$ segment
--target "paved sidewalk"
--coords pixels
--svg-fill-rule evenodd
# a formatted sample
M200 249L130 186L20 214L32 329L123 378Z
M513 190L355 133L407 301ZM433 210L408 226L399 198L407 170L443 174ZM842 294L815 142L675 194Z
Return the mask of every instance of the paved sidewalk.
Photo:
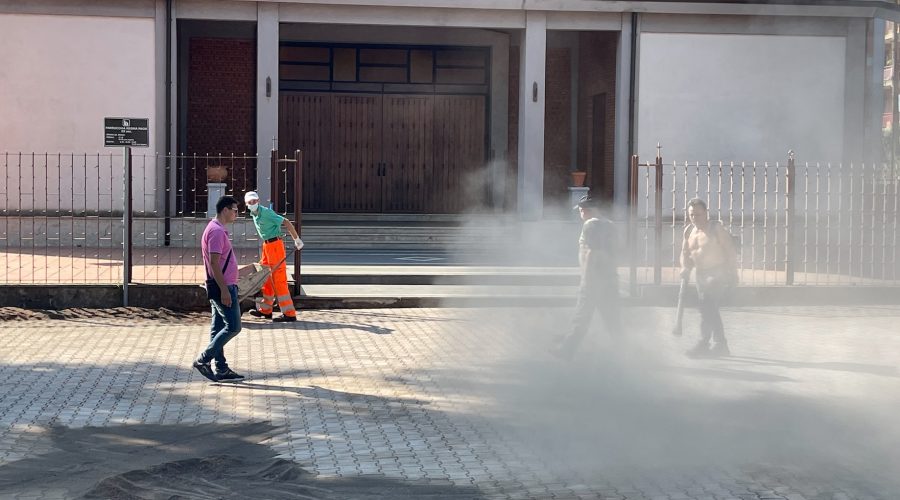
M545 353L551 335L566 329L571 309L416 309L305 311L298 323L283 326L250 319L226 351L233 368L249 376L243 384L211 384L189 368L206 337L206 316L169 321L91 318L0 323L0 498L73 498L85 493L80 487L93 463L93 441L79 445L79 464L32 482L15 467L40 463L60 450L55 438L67 428L108 427L110 432L153 424L188 429L266 421L276 427L258 441L282 458L294 461L320 478L380 478L402 484L428 485L459 493L458 498L604 498L621 500L704 499L765 500L899 499L900 431L896 412L900 405L900 337L897 330L900 306L732 308L724 313L734 357L712 360L688 360L682 353L695 342L696 311L687 312L684 338L669 335L672 309L627 308L629 335L620 342L611 341L598 327L575 361L563 364ZM170 445L174 457L198 457L208 452L201 446L183 442ZM127 455L107 475L154 465L127 460ZM383 498L424 498L399 488ZM135 449L163 445L132 439Z
M485 276L526 276L536 283L553 276L572 277L577 275L577 247L575 239L569 248L546 256L539 252L518 248L497 250L493 253L407 249L385 250L330 250L309 248L302 251L301 275L317 283L336 283L335 277L349 279L371 276L431 276L447 282L464 278L470 283L481 283ZM122 247L33 247L13 248L0 246L0 284L17 285L98 284L121 284L123 275ZM199 248L185 247L135 247L132 252L132 281L141 284L202 284L205 275ZM848 274L835 274L824 265L810 263L799 267L794 274L794 284L802 286L899 286L900 281L890 274L873 278L864 278ZM776 266L748 260L739 273L742 286L784 286L787 274ZM259 260L259 249L238 247L234 253L242 267ZM656 284L653 266L644 265L636 268L636 284ZM679 268L666 265L661 270L660 280L661 284L679 284ZM627 283L630 271L627 260L619 263L620 274ZM293 252L289 252L287 263L288 275L293 276L294 262Z

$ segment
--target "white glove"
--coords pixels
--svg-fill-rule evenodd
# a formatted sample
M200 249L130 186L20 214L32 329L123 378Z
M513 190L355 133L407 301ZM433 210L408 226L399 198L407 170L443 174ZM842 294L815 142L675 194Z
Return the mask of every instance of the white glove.
M299 250L303 248L304 244L302 240L298 237L293 240L296 250Z

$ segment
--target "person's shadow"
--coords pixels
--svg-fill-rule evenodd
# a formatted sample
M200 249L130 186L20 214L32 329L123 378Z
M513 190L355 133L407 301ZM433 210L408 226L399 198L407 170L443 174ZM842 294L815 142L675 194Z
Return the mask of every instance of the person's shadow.
M774 366L790 368L799 368L818 369L870 374L894 378L898 377L898 367L887 365L877 365L860 363L838 362L810 362L779 360L745 356L731 356L726 359L749 364L754 364L764 366Z
M771 383L780 382L793 382L796 380L779 375L753 372L728 368L685 367L672 367L669 371L697 377L710 378L718 378L728 380L754 382L767 382ZM732 359L730 358L721 358L724 359Z
M263 320L263 323L255 321L242 321L242 328L254 330L279 329L287 328L293 330L313 331L336 330L345 329L356 330L377 335L386 335L394 333L394 329L371 324L357 324L309 321L299 320L295 322L287 323L273 323L267 320Z
M230 386L239 389L270 391L296 394L301 397L313 399L324 399L332 401L347 402L364 400L369 401L386 401L391 404L429 405L429 401L417 399L397 397L391 398L376 395L333 390L316 385L295 387L254 382L240 381L238 382L219 382L218 384Z

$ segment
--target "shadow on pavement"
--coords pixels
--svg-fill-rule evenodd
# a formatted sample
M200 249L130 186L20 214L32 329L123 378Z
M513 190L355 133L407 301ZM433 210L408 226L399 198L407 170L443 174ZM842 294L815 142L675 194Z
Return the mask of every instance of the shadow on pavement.
M895 378L900 377L897 367L886 365L879 365L859 363L835 362L807 362L767 359L765 358L741 356L732 356L727 359L739 362L765 366L777 366L791 368L799 368L818 369L870 374Z
M367 405L377 401L390 406L410 405L425 406L430 405L428 401L410 398L390 398L366 394L332 390L320 386L296 387L244 381L240 382L220 382L219 384L241 389L245 389L293 393L306 398L318 398L339 403L358 403L362 405Z
M130 425L100 428L94 427L78 428L54 427L46 428L55 450L47 454L0 466L0 495L65 491L67 497L148 499L163 498L209 498L226 499L265 498L274 499L305 498L331 500L351 498L364 500L385 498L478 499L483 497L476 488L387 479L381 476L355 476L347 478L319 478L291 461L276 458L275 453L264 442L283 430L266 423L255 422L239 424L207 424L194 426Z
M274 323L268 320L254 320L248 321L247 318L242 318L242 327L251 330L281 329L305 331L344 330L356 330L377 335L387 335L393 333L393 329L370 324L361 323L355 324L327 322L320 322L300 320L290 323Z
M759 382L795 382L796 380L791 378L773 374L762 373L726 368L710 368L688 367L673 367L666 370L670 371L698 377L718 378L725 380L729 380ZM722 358L726 360L732 358Z

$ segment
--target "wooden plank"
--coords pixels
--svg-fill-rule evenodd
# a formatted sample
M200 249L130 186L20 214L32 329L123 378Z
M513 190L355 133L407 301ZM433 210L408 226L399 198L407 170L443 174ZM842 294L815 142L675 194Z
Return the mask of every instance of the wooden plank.
M447 110L446 99L442 96L436 99L435 106L434 135L434 142L432 160L433 170L432 181L429 185L429 198L431 202L430 211L436 213L445 213L451 211L448 206L447 195L450 188L448 181L448 171L450 167L450 162L448 157L449 149L452 145L452 134L448 131Z
M466 95L400 95L282 92L280 106L281 125L279 133L281 153L290 155L297 148L304 150L303 210L310 212L353 212L456 213L486 206L485 97Z
M333 96L326 94L311 94L304 96L305 106L301 109L295 110L304 126L304 134L309 140L303 149L304 153L304 176L303 197L305 205L309 196L314 201L303 210L316 211L330 211L330 199L326 196L330 179L327 173L332 167L330 154L331 140L328 131L332 126L332 117L330 112Z
M427 184L431 178L432 164L434 97L429 95L384 95L383 130L383 183L384 189L382 210L386 212L427 213L429 205L427 193Z
M330 148L328 131L331 127L331 95L323 93L281 93L279 109L280 122L279 131L279 154L292 156L295 149L304 150L303 203L303 210L312 212L329 211L331 201L326 194L329 190L330 178L325 174L331 169L329 152ZM292 210L293 204L288 200L287 207ZM288 182L293 183L293 175L289 175Z
M381 155L380 123L381 119L381 95L313 93L299 93L282 93L280 111L280 145L282 154L290 154L297 148L304 150L303 210L310 212L378 212L381 205L381 179L377 177L376 167Z
M481 210L487 208L489 199L487 187L485 137L485 112L486 100L484 96L460 95L440 95L435 97L434 116L435 129L433 154L434 176L435 182L430 185L429 198L432 202L428 212L435 213L460 213L471 210Z
M333 200L332 210L339 212L378 212L381 204L381 179L378 175L377 165L381 155L381 130L382 96L363 94L334 94L332 114L335 118L331 126L332 146L330 153L335 159L331 173L334 190L330 193Z

